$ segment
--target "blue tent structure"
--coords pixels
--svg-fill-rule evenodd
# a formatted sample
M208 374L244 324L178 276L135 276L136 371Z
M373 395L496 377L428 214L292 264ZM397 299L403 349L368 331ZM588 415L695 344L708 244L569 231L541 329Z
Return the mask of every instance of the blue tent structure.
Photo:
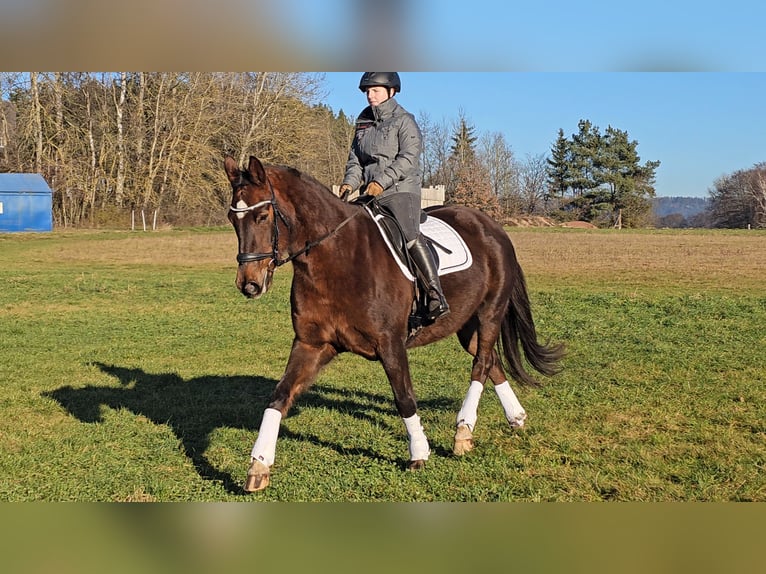
M21 173L2 173L0 177L0 232L45 232L52 231L53 226L52 215L52 191L43 177L39 174Z

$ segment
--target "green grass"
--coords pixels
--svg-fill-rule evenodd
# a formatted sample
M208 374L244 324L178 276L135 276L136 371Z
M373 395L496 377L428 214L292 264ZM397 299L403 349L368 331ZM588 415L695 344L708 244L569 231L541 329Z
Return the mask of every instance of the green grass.
M762 355L766 344L766 235L754 232L591 232L551 230L511 230L527 279L541 337L567 343L565 371L532 391L514 386L529 415L528 427L520 432L509 429L494 393L488 388L482 398L474 452L460 459L451 455L454 419L468 385L471 361L453 338L410 353L413 379L432 453L425 472L406 472L407 438L380 365L346 354L330 365L282 423L271 487L255 496L239 492L263 410L284 369L292 335L289 313L289 268L278 270L274 290L260 301L247 301L233 288L236 243L230 230L187 230L152 233L60 232L44 235L0 235L0 381L0 499L12 501L373 501L766 501L766 383Z

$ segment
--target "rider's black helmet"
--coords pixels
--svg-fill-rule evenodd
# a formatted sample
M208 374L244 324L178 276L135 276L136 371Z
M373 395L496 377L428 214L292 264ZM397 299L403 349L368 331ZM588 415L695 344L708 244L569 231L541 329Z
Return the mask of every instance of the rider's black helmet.
M361 78L359 85L359 89L364 93L369 87L382 86L390 89L394 89L396 94L401 91L401 82L397 72L365 72Z

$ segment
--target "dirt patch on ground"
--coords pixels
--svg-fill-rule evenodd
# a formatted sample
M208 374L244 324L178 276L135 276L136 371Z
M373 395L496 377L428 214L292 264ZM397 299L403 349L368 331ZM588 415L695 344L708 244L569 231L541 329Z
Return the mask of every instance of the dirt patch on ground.
M572 221L559 224L546 217L540 216L519 216L509 218L504 222L506 226L517 227L554 227L558 226L568 228L593 229L597 229L597 226L585 221Z
M505 221L505 225L519 227L554 227L556 224L551 220L545 217L539 216L520 216L518 217L513 217L509 218Z
M560 224L561 227L569 228L592 229L596 229L598 227L588 222L582 221L571 221Z

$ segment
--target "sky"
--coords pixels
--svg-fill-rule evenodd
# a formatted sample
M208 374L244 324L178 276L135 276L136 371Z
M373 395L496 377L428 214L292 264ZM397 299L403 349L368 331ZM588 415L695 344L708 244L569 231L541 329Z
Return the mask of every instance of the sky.
M766 33L766 1L734 0L714 3L695 0L645 0L629 3L600 0L520 2L501 0L181 0L0 0L0 67L5 71L55 70L284 71L326 72L327 105L353 115L365 106L364 96L356 89L360 72L341 72L350 69L404 69L401 103L414 114L426 113L434 122L455 120L462 111L480 133L501 131L518 158L547 153L561 128L567 137L576 132L579 119L587 119L604 131L608 125L627 132L643 161L659 160L655 189L660 196L705 196L717 178L766 160Z
M496 71L581 71L678 70L698 71L729 70L756 71L764 68L764 39L763 26L766 4L760 0L729 0L715 3L696 0L642 0L638 2L616 2L612 0L552 0L517 2L505 0L329 0L279 0L280 9L274 14L276 23L289 27L292 39L311 47L313 56L347 64L356 60L368 61L394 54L414 64L407 69Z
M764 71L766 3L761 0L728 0L724 2L701 2L697 0L642 0L638 2L616 2L612 0L552 0L520 2L501 0L216 0L15 0L0 0L0 64L7 70L147 70L227 71L242 70L339 71L364 68L445 71L595 72L630 71Z
M435 123L453 123L462 112L475 129L475 135L501 132L518 159L548 153L562 128L567 138L578 131L578 120L588 119L603 132L610 126L627 132L630 139L636 141L641 163L660 160L655 186L657 196L707 197L717 178L766 160L766 73L706 72L481 72L401 72L402 90L396 100L417 117L426 114ZM354 116L366 105L366 98L357 88L361 72L325 73L326 104L335 110Z

